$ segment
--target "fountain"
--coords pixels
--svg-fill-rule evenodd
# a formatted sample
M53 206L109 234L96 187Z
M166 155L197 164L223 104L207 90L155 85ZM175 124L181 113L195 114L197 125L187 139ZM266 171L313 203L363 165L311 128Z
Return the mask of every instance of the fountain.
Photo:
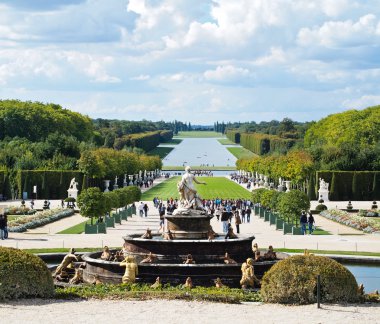
M202 206L202 202L192 182L201 184L190 171L190 167L186 167L186 171L178 185L180 196L180 206L170 215L165 216L166 223L165 228L165 239L159 234L153 235L151 239L142 238L140 234L125 235L123 249L125 254L134 257L138 265L138 276L136 281L154 283L158 275L163 282L174 284L182 283L190 276L195 285L213 286L217 277L222 278L225 283L232 287L239 287L239 282L241 278L241 265L248 257L252 256L252 242L256 237L239 235L237 239L226 239L220 236L210 240L210 232L213 232L210 222L213 216L206 213ZM101 252L84 254L83 259L87 264L83 274L84 281L93 282L95 276L99 277L102 282L115 283L121 283L124 270L118 262L104 261L99 259ZM255 275L259 278L277 261L262 261L254 265ZM188 264L184 262L190 253L195 262ZM225 253L236 263L225 263ZM151 262L142 262L148 256L154 256Z

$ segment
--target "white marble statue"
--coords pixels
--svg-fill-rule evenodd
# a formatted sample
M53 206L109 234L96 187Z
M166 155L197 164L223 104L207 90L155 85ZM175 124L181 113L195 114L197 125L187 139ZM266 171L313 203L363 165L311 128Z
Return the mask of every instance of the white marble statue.
M190 166L187 166L180 182L178 182L177 187L180 194L180 199L181 207L186 208L202 208L202 201L198 194L193 182L200 184L207 184L204 182L198 181L195 176L195 175L191 173L191 169Z
M73 178L73 180L72 178L69 186L69 189L72 189L77 190L77 186L78 184L75 180L75 178Z
M318 180L320 181L320 185L319 189L322 190L328 190L329 184L330 183L325 182L325 180L321 178Z
M329 200L329 193L328 186L329 188L329 183L325 182L325 180L321 178L319 180L319 191L318 189L319 199L325 200L323 201L328 202Z

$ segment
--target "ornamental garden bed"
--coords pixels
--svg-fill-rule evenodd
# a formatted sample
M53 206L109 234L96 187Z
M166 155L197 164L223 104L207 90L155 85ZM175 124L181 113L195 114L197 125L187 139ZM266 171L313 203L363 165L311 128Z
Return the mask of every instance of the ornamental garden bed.
M56 221L63 218L73 215L74 211L71 209L67 209L63 210L59 209L54 209L52 210L47 210L35 213L34 215L24 216L20 216L12 220L8 221L8 228L9 232L24 232L30 229L36 228Z
M342 224L362 231L366 233L380 233L380 223L377 219L373 219L368 217L362 216L355 214L350 214L344 211L333 209L329 210L323 211L320 215L326 218L337 222Z

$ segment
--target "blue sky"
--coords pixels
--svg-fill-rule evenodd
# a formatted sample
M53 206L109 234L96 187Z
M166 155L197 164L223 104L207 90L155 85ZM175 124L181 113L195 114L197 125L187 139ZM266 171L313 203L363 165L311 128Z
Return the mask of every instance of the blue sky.
M256 121L289 118L299 121L317 120L330 114L353 108L359 109L380 104L380 0L357 1L349 0L147 0L48 0L0 0L0 98L52 102L95 118L110 118L134 120L174 120L189 121L194 124L211 124L215 121Z

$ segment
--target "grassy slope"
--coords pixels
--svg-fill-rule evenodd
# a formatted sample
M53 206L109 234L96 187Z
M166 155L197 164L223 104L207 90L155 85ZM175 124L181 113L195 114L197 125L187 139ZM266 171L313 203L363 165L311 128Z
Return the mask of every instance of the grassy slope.
M236 158L240 159L241 158L250 158L256 155L252 152L242 147L229 147L227 148Z
M87 220L83 222L68 228L64 230L57 233L58 234L80 234L84 232L85 230L85 225L86 223L91 224L91 220L89 219L87 219Z
M202 181L207 183L207 185L196 185L200 196L203 198L207 199L219 197L222 198L250 198L251 194L246 190L237 184L223 177L198 177L198 180ZM180 179L180 177L174 177L152 188L146 192L142 196L142 200L152 200L155 196L164 199L173 197L174 198L178 198L177 183Z
M211 131L186 131L188 132L183 131L182 132L178 132L178 135L174 137L177 138L175 137L192 138L208 138L221 137L225 136L223 134Z
M174 138L169 141L161 143L163 145L177 145L181 143L182 141L183 140L178 138Z
M166 157L174 148L172 147L157 147L147 153L149 155L154 156L152 155L157 155L162 159Z
M224 139L218 139L218 142L223 145L239 145L233 142L227 138L222 138Z

